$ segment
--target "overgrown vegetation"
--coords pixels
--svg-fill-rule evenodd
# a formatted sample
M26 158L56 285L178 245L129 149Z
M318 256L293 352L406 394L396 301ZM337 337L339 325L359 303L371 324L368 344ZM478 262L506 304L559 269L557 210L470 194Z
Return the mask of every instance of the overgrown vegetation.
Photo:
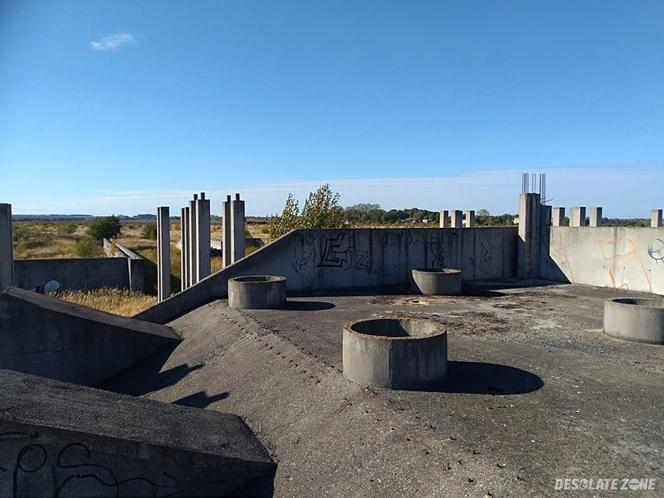
M74 252L77 257L84 258L98 257L101 256L101 249L99 245L95 241L88 237L86 237L79 240L75 242Z
M157 228L156 224L152 224L151 223L144 225L144 226L141 232L141 235L143 239L153 240L157 240Z
M124 316L132 316L146 309L156 303L155 296L132 292L127 289L109 288L102 288L88 291L80 291L70 290L54 292L48 294L54 297L70 302L83 305L103 311Z
M343 210L339 205L340 195L332 191L329 184L324 184L315 191L310 193L300 212L298 201L290 193L281 215L276 215L270 218L269 231L270 240L275 240L293 229L308 228L342 228L345 223Z
M113 215L114 216L100 217L96 218L88 224L87 234L93 240L101 244L102 238L111 239L119 236L122 232L122 225L118 217Z

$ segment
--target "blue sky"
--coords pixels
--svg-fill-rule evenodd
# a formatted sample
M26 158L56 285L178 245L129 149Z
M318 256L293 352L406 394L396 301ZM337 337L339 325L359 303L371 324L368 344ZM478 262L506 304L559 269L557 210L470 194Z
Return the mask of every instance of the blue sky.
M664 1L642 1L312 1L114 1L0 0L0 201L13 203L15 213L154 213L158 204L180 208L192 192L206 190L217 214L226 193L242 192L250 215L279 211L289 190L301 196L327 180L342 194L342 203L375 202L385 207L486 208L494 212L516 212L521 171L547 171L554 205L604 205L606 216L647 216L650 208L664 205Z

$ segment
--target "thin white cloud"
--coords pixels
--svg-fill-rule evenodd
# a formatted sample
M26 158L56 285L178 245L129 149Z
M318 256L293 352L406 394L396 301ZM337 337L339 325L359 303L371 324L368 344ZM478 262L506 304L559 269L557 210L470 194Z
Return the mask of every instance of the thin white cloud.
M94 40L90 42L90 48L94 50L106 52L119 50L127 46L137 44L137 37L133 34L124 32L122 33L114 33L103 37L98 40Z

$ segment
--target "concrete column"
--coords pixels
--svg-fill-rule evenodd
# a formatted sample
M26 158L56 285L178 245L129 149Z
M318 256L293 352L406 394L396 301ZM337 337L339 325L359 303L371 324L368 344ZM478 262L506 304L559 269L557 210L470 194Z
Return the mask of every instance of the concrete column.
M205 193L201 191L199 199L196 201L197 243L197 249L198 253L196 261L196 276L198 282L210 274L210 201L205 198Z
M240 193L235 193L235 199L231 201L231 209L232 213L231 220L231 229L232 237L231 242L232 262L234 263L245 256L245 232L246 228L245 209L245 202L240 199Z
M449 228L450 226L450 220L449 211L447 210L441 210L440 215L440 220L439 227L442 228Z
M565 222L565 207L552 207L552 226L564 226Z
M461 210L453 210L451 214L451 227L454 228L462 228L462 226L463 214Z
M2 291L13 283L14 270L13 269L13 251L12 228L12 208L11 204L0 204L0 292Z
M586 207L574 207L570 209L570 217L569 225L572 227L578 227L585 226L586 212Z
M227 195L226 201L222 202L223 222L223 234L222 239L223 261L224 268L232 263L231 248L231 219L232 215L231 208L231 196Z
M189 230L189 245L188 249L189 253L189 258L188 262L189 270L188 274L189 282L189 287L197 283L197 265L196 260L198 255L197 246L197 235L196 206L196 202L198 198L198 194L194 194L193 200L189 201L189 222L188 226Z
M128 257L127 260L128 264L129 280L129 287L130 291L143 293L145 291L144 280L144 260Z
M159 207L157 219L157 254L158 258L157 267L158 282L157 280L158 301L162 301L169 297L171 293L170 255L170 220L169 207Z
M602 207L591 207L590 213L589 226L592 227L597 227L602 225Z
M466 211L465 222L465 227L468 228L475 226L475 211L473 210L468 210Z
M189 271L189 254L188 250L189 244L189 207L181 208L181 221L180 225L181 247L181 260L180 264L181 272L181 291L189 287L189 279L188 275Z
M518 277L521 279L530 279L539 277L540 257L543 229L542 223L543 217L541 212L540 195L533 193L520 193L519 212L519 220L518 231L519 235L518 252Z
M651 213L651 227L657 228L663 226L662 221L662 209L653 209Z

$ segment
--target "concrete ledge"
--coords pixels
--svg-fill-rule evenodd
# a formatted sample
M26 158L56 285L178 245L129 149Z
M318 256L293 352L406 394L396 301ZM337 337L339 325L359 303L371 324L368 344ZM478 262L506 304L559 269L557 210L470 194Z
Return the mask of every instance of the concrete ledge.
M658 344L664 344L664 299L616 298L605 302L604 315L604 332L611 336L631 341Z
M369 319L347 323L343 330L343 373L348 379L361 385L397 389L411 389L430 385L444 379L447 368L447 332L438 324L432 321L417 319Z
M236 415L184 407L84 387L0 369L0 468L0 496L65 496L78 497L101 496L271 496L276 465L248 427Z
M228 282L228 303L231 308L242 309L269 309L278 308L284 306L286 302L286 278L281 276L269 275L254 275L230 278Z
M25 290L11 287L0 295L0 367L80 384L94 385L145 359L166 348L175 347L181 339L170 327L114 315Z
M418 268L412 270L412 276L416 289L424 295L459 295L461 292L462 278L462 271L449 268Z

